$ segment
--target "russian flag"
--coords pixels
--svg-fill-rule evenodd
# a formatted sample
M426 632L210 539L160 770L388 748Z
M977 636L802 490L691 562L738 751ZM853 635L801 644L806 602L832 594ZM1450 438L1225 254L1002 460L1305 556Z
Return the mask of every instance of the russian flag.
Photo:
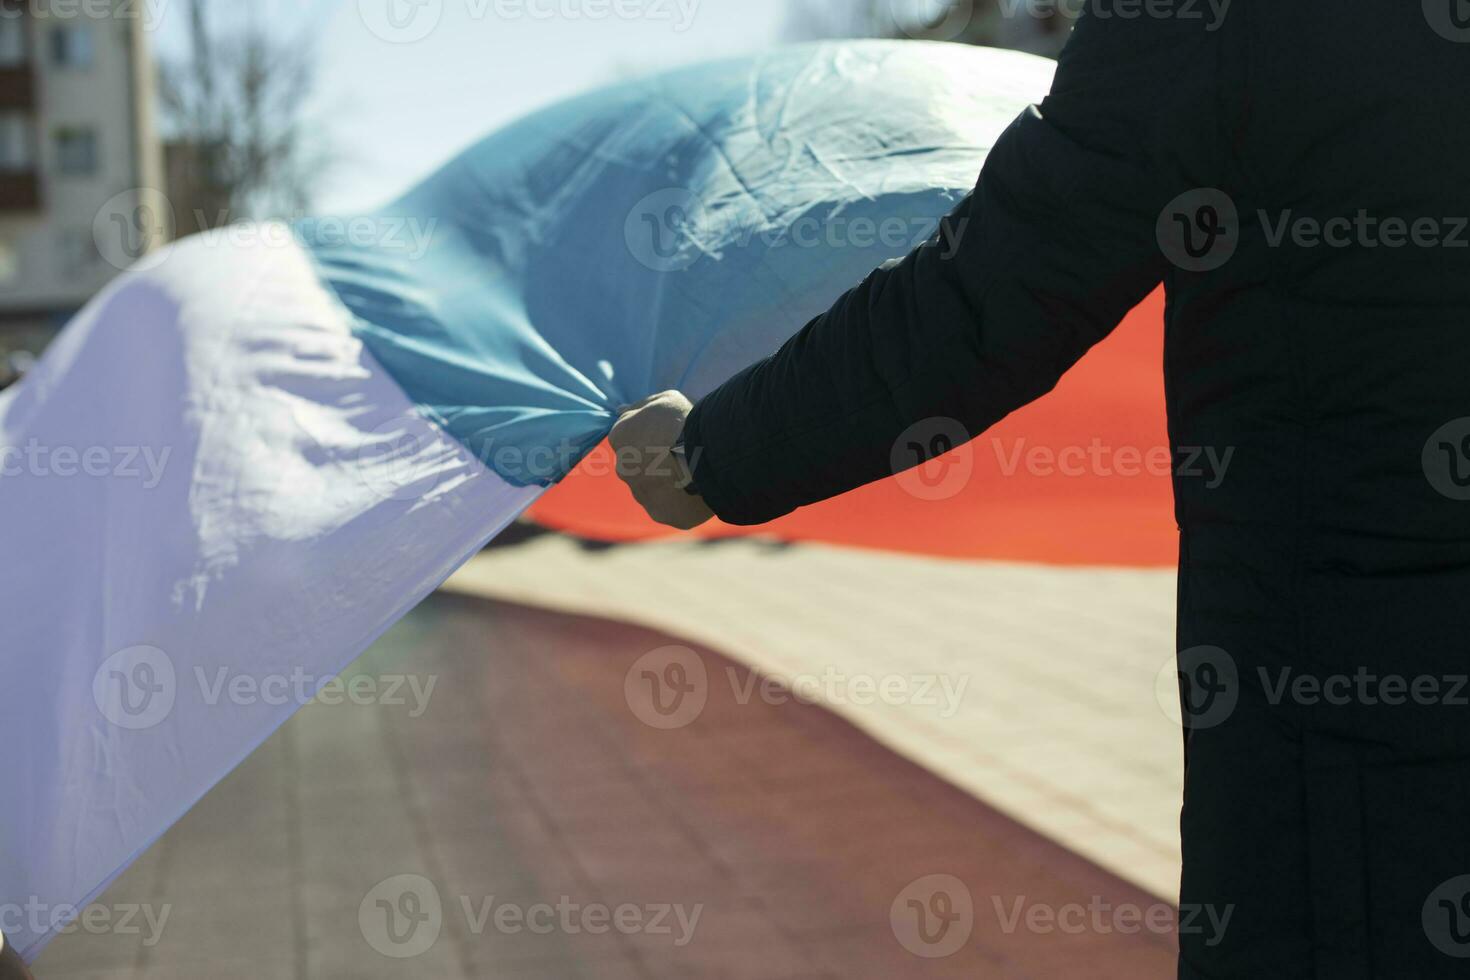
M0 907L42 910L6 931L26 959L323 685L595 449L621 406L670 387L698 397L779 344L878 264L912 250L971 188L989 147L1013 118L1048 89L1053 63L1014 53L921 43L858 42L800 47L618 86L547 110L488 137L397 202L372 215L235 226L186 240L149 256L77 315L23 384L0 395L0 697ZM858 507L791 534L881 545ZM552 523L607 528L606 504L567 495L544 512ZM218 676L279 680L279 697L234 698ZM1120 364L1132 364L1140 350L1119 348ZM1151 502L1166 480L1139 491Z

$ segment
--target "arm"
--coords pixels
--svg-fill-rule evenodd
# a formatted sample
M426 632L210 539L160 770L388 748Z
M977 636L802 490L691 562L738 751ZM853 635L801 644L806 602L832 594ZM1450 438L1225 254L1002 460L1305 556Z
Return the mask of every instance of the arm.
M908 427L927 419L954 419L974 438L1011 412L1050 391L1069 368L1160 282L1168 268L1155 236L1163 205L1188 185L1167 149L1197 125L1215 75L1218 36L1196 23L1087 15L1064 52L1052 93L1014 122L991 151L974 192L946 219L936 237L903 260L879 269L764 361L740 373L693 407L681 429L702 501L727 522L752 525L893 474L892 447Z

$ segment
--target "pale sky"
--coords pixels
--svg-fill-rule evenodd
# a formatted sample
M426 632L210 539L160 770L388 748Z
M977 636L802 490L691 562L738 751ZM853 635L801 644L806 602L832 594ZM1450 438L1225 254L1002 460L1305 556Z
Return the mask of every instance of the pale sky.
M250 0L245 4L214 4L221 18L253 16L284 32L308 31L318 39L322 88L309 107L342 160L322 186L316 209L344 214L385 203L490 130L537 107L609 82L709 58L760 51L783 38L789 0ZM159 12L153 45L164 53L179 45L183 15L181 2L147 0Z

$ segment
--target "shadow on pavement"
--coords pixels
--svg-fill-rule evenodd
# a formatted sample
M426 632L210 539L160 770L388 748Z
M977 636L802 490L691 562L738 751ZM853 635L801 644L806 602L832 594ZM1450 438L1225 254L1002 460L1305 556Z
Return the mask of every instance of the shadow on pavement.
M626 624L440 595L418 608L353 668L342 704L312 704L198 806L100 900L111 925L59 938L36 968L40 980L151 978L513 978L519 980L894 978L1043 978L1145 980L1174 976L1172 914L1155 900L929 775L826 711L794 699L713 651ZM122 929L122 910L132 906L139 933Z

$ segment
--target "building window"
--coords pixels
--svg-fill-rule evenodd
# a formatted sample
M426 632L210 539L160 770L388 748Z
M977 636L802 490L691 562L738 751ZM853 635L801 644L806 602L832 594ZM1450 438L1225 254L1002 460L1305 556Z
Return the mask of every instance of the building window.
M35 169L32 122L30 116L24 113L11 111L0 111L0 172L27 172Z
M99 169L97 135L94 129L79 127L70 127L56 130L57 169L61 174L67 176L94 176Z
M28 61L27 40L27 23L18 12L7 8L0 8L0 68L11 68L25 65Z
M74 69L90 68L94 62L95 52L94 37L91 24L67 24L51 28L51 51L53 63L59 67Z

